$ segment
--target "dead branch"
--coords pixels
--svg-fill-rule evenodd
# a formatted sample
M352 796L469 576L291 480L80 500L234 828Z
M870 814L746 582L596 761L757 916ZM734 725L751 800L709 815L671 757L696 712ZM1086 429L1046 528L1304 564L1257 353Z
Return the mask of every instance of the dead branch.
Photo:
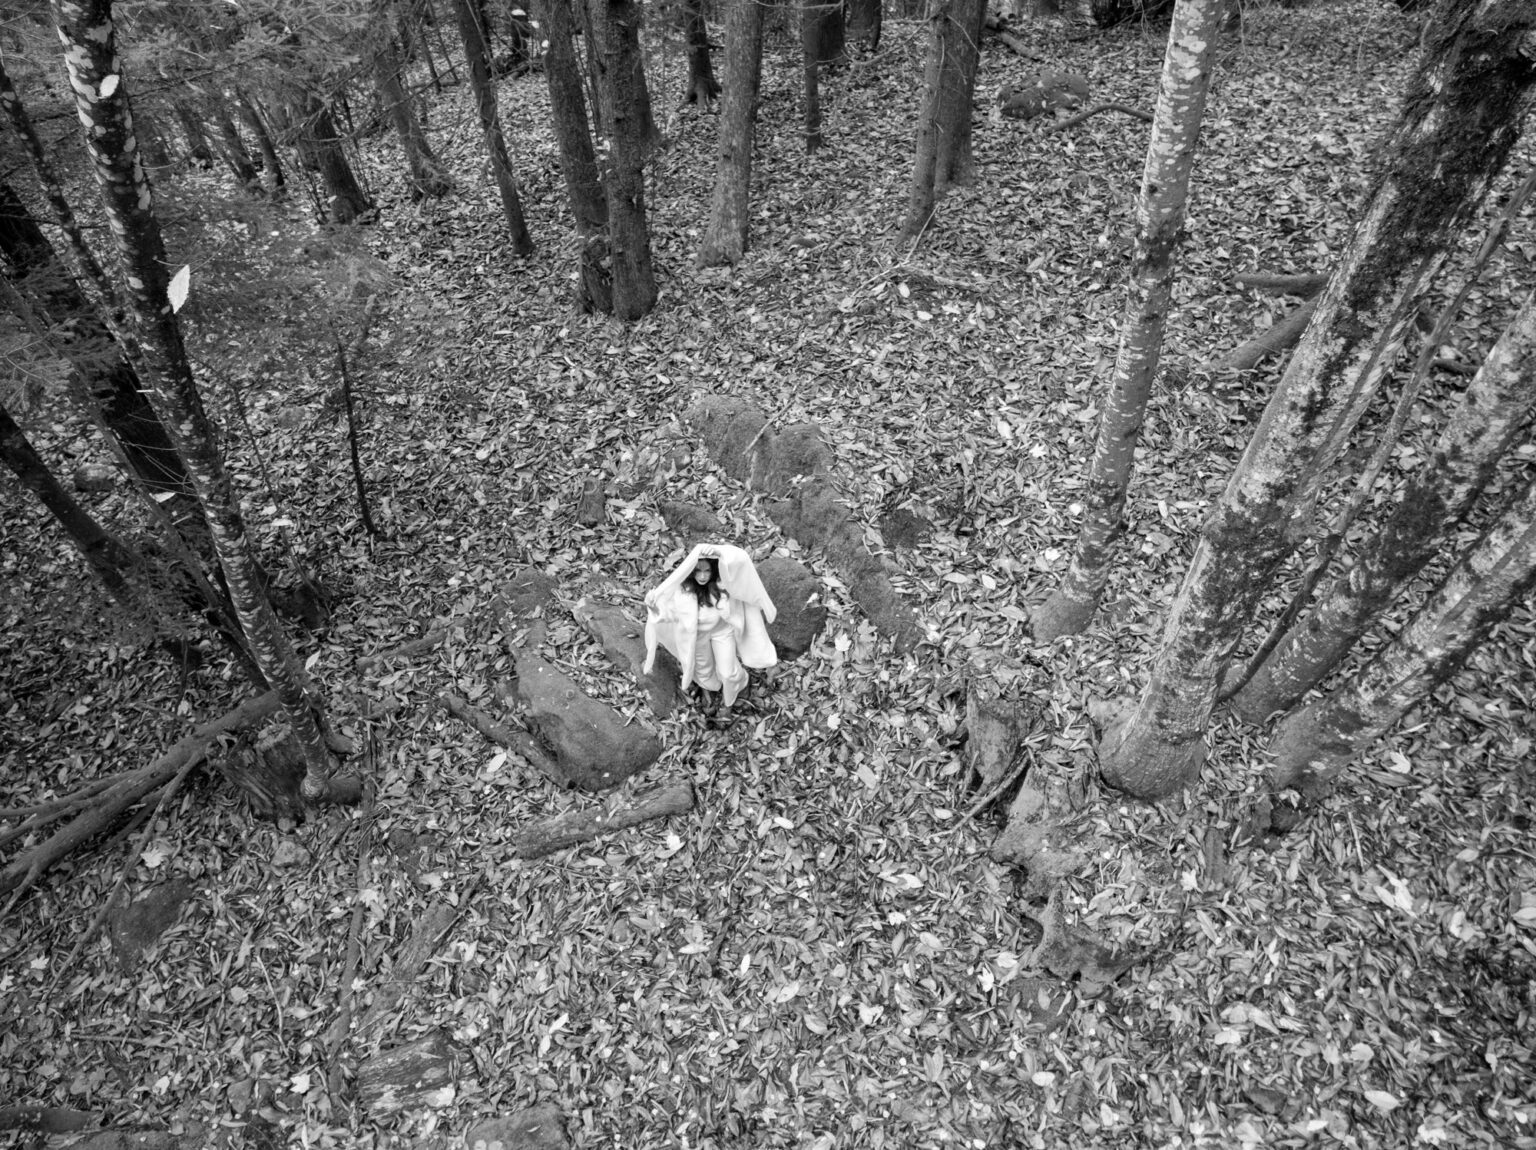
M147 768L123 775L113 786L103 791L94 803L43 842L12 859L0 874L0 894L16 891L8 907L14 906L21 893L33 886L47 869L116 822L124 813L204 757L209 743L218 735L253 725L276 712L279 705L275 690L246 701L223 716L197 727Z
M1236 274L1233 278L1234 287L1269 292L1275 294L1287 294L1309 298L1321 291L1330 278L1329 273L1281 273L1248 272Z
M1046 132L1059 132L1075 126L1095 115L1107 111L1116 111L1150 123L1153 119L1152 114L1131 106L1113 102L1099 104L1066 119L1057 121L1047 126Z
M1046 57L1026 47L1022 39L1008 29L1005 23L995 16L988 16L984 29L993 33L1002 44L1016 54L1038 62L1044 62Z
M626 797L617 796L599 805L566 812L522 827L511 837L514 858L536 859L596 837L654 819L685 813L693 808L695 800L692 784L686 780L655 787Z
M442 702L450 714L464 721L489 740L515 753L535 769L563 787L567 784L564 775L555 761L529 733L499 724L454 693L444 692Z
M353 1014L353 983L356 977L360 952L360 936L365 908L364 893L370 880L369 866L376 806L376 791L368 785L362 817L354 884L355 893L339 995L338 1014L324 1036L327 1072L327 1088L333 1110L337 1113L342 1093L343 1073L340 1056L349 1033ZM371 779L377 775L377 743L370 727L366 755L366 773Z
M386 662L401 658L413 657L435 648L440 645L448 634L448 627L432 629L420 637L390 650L372 655L359 657L356 661L357 671L366 672Z
M391 966L390 973L376 988L372 1002L358 1023L357 1034L363 1049L371 1052L382 1038L387 1021L460 917L461 909L444 902L437 902L417 919L409 941ZM460 897L460 907L468 905L469 898Z
M1318 300L1315 295L1290 315L1220 359L1209 363L1195 370L1210 372L1252 370L1268 356L1292 347L1300 338L1316 309Z

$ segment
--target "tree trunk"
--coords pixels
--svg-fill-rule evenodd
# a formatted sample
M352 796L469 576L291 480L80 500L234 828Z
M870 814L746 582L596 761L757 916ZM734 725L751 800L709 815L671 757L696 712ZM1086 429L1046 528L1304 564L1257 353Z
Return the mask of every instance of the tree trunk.
M862 42L866 51L872 54L878 50L882 33L883 17L883 0L848 0L846 7L846 29Z
M1105 732L1099 751L1102 772L1109 783L1143 797L1163 797L1184 787L1196 776L1218 683L1238 640L1281 562L1308 530L1316 491L1354 422L1393 360L1421 295L1507 158L1528 105L1532 70L1519 45L1536 16L1527 0L1452 0L1426 29L1425 55L1409 86L1401 117L1385 142L1381 173L1315 316L1201 538L1169 617L1151 676L1139 701Z
M970 142L973 95L979 57L979 44L986 8L985 0L933 0L929 18L930 33L925 68L923 105L919 113L914 175L901 242L908 245L918 239L931 222L936 203L953 183L966 183L973 177L974 165Z
M136 584L143 571L142 559L102 526L74 500L33 447L5 408L0 405L0 460L17 478L23 487L32 492L49 512L81 554L92 573L133 622L148 625L155 630L161 622L148 607Z
M498 189L514 253L525 258L536 250L523 215L521 200L500 124L496 89L491 79L482 0L454 0L454 9L464 49L479 118L491 167Z
M9 184L0 181L0 248L17 291L30 301L62 355L69 361L95 411L87 413L99 418L117 442L131 470L149 491L186 499L192 495L191 481L164 427L146 399L136 375L98 313L58 257L48 239Z
M683 103L706 107L711 106L722 90L714 74L711 58L707 24L704 11L704 0L684 0L683 20L689 67L688 87Z
M1213 67L1221 0L1178 0L1169 34L1160 88L1137 205L1138 226L1114 372L1101 401L1101 416L1085 486L1083 518L1071 562L1057 590L1033 613L1032 626L1037 642L1079 632L1094 614L1109 572L1112 546L1120 534L1136 446L1160 358L1176 272L1175 252L1183 231L1191 175Z
M847 63L844 10L843 0L808 0L805 6L811 18L813 47L810 54L817 64L830 68L835 68Z
M255 140L263 162L263 181L270 199L281 199L286 189L286 181L282 162L276 145L258 108L247 94L237 89L235 95L237 113Z
M167 299L169 266L151 192L138 158L127 91L119 69L110 0L52 0L86 148L103 195L103 204L125 273L132 358L139 377L166 426L200 498L231 597L253 656L278 695L305 757L304 794L313 801L328 792L329 756L301 671L263 589L234 494L193 377L176 319Z
M222 156L242 189L256 191L261 189L260 177L249 152L237 128L224 108L220 106L214 109L213 120L219 136Z
M452 189L452 183L439 164L430 146L402 80L402 56L393 38L382 34L374 59L375 82L380 101L400 142L409 173L407 184L413 199L442 197Z
M1248 722L1258 723L1277 712L1288 711L1337 666L1365 631L1439 551L1446 534L1464 516L1493 473L1498 461L1515 442L1536 404L1536 298L1530 296L1478 370L1426 463L1409 483L1394 511L1359 553L1350 567L1336 578L1301 625L1287 635L1233 700L1233 709Z
M1460 667L1470 652L1536 584L1536 484L1533 480L1460 561L1417 614L1359 673L1323 700L1289 716L1280 724L1270 748L1274 761L1269 777L1272 790L1296 789L1306 803L1314 803L1326 795L1354 755L1379 737Z
M171 166L172 160L163 132L159 126L158 119L153 119L141 110L138 114L137 132L140 137L145 162L150 168L163 169Z
M638 33L640 14L636 0L588 0L599 101L612 125L607 164L603 167L608 211L608 243L611 262L613 315L624 320L638 319L653 308L657 298L645 209L643 168L647 149L645 134L649 105L641 63Z
M182 128L189 158L194 162L207 167L213 164L213 152L208 143L204 126L190 107L184 101L172 101L172 107L178 121Z
M585 238L600 234L607 226L608 208L595 158L579 67L573 47L573 24L567 0L541 0L542 20L546 37L545 73L550 95L553 127L560 154L563 175L578 233Z
M806 153L812 154L818 151L823 143L819 89L820 62L818 55L820 40L820 0L802 0L801 18L803 69L804 133Z
M324 209L329 222L342 225L355 223L373 208L357 180L348 161L329 104L307 88L301 93L304 145L319 174L327 194Z
M729 0L725 30L726 50L724 94L717 131L718 163L709 219L698 257L699 266L707 267L740 262L749 240L750 178L761 70L763 12L758 0Z

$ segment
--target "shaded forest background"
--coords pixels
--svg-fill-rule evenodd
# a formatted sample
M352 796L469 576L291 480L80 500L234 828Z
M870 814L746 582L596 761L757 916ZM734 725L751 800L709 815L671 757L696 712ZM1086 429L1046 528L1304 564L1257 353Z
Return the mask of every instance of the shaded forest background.
M137 837L72 863L2 924L6 1096L111 1113L123 1121L349 1145L446 1136L491 1113L553 1100L577 1145L1086 1145L1529 1144L1532 892L1528 720L1536 654L1529 609L1518 610L1455 682L1357 770L1323 816L1277 838L1252 825L1256 737L1225 719L1198 789L1156 807L1123 804L1094 781L1089 700L1135 691L1200 523L1256 422L1273 376L1211 380L1189 370L1279 316L1284 304L1231 288L1234 272L1324 270L1342 247L1418 31L1386 5L1257 10L1222 46L1196 177L1165 376L1145 431L1126 549L1098 622L1080 638L1034 647L1026 620L1065 565L1099 386L1113 353L1146 125L1106 114L1062 135L986 117L986 94L1032 65L992 45L983 53L974 141L981 178L943 200L937 225L915 253L891 248L908 185L923 41L918 23L888 23L883 49L824 80L826 147L807 157L798 112L797 44L770 31L758 132L752 249L736 269L693 268L713 174L712 115L675 105L687 77L678 47L652 43L651 82L667 143L646 168L660 303L629 326L584 316L571 306L575 247L538 75L500 85L536 257L511 257L464 87L432 96L427 131L457 191L413 203L392 140L356 144L379 219L362 229L319 230L301 196L278 208L234 191L223 172L179 168L155 179L173 253L194 268L184 325L264 558L288 580L307 570L337 596L326 626L297 640L342 732L377 745L378 811L265 824L202 779ZM493 600L519 566L553 575L563 604L595 592L636 602L674 555L657 496L709 505L744 544L796 554L822 577L833 622L809 657L775 675L750 723L722 740L685 713L663 724L665 770L693 780L698 810L541 863L508 860L510 830L570 801L440 710L449 690L491 710L510 661ZM219 661L178 674L123 631L40 512L4 485L5 801L148 758L239 696ZM874 539L881 510L914 507L938 524L925 543L895 555L930 642L904 657L873 632L821 558L782 539L751 494L718 470L682 417L700 391L750 400L778 422L814 421L835 448L843 493ZM1041 670L1052 686L1032 777L1067 797L1084 860L1057 892L1055 910L1135 961L1123 969L1034 967L1045 909L986 855L994 814L957 826L974 797L959 752L962 666L1005 654ZM462 1057L450 1105L372 1120L336 1103L325 1084L352 906L366 914L357 977L377 980L421 916L446 903L459 913L452 940L387 1023L392 1042L443 1031ZM1078 26L1030 23L1027 43L1113 100L1150 108L1163 53L1158 28L1136 25L1082 39ZM60 968L126 865L128 896L179 878L196 893L159 946L126 962L105 936ZM648 447L690 458L659 490L616 502L595 531L572 516L582 478ZM382 541L360 531L330 343L360 325L370 300L377 308L354 362L363 456ZM1490 344L1536 250L1523 220L1447 349L1473 358ZM632 689L569 618L552 611L546 650L597 696L632 709ZM39 401L27 429L61 464L103 460L78 427ZM435 627L448 638L418 658L358 666ZM103 520L135 522L127 491L92 496Z

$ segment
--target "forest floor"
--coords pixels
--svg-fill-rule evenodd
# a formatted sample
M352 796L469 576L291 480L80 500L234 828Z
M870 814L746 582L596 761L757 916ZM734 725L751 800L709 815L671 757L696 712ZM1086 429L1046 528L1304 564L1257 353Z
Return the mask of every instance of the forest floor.
M1536 1147L1530 748L1536 629L1522 610L1430 708L1355 766L1338 798L1289 836L1254 840L1248 829L1262 734L1222 716L1200 786L1155 807L1124 802L1096 782L1088 701L1136 691L1200 523L1255 422L1273 370L1239 383L1188 376L1289 306L1230 286L1235 272L1324 270L1343 246L1370 144L1392 115L1416 31L1388 4L1262 9L1220 48L1161 388L1146 426L1121 566L1100 619L1081 637L1034 649L1025 620L1066 564L1099 387L1112 360L1145 124L1105 113L1066 133L986 118L986 94L1031 66L992 43L978 85L977 182L942 201L935 230L915 256L892 249L909 178L923 28L892 23L882 54L823 82L828 147L802 154L792 45L769 36L749 257L730 271L693 268L713 170L713 115L671 109L685 77L675 45L651 81L671 144L653 162L647 189L663 295L653 316L625 327L571 311L574 251L538 76L503 84L537 257L509 258L462 89L434 98L431 139L461 181L453 198L411 205L391 142L364 144L382 219L358 236L303 237L303 202L279 228L249 206L210 226L213 175L167 182L163 208L197 273L185 318L253 525L274 565L303 562L344 595L323 635L299 641L339 729L379 747L373 847L360 892L361 811L327 810L297 826L256 821L223 783L201 780L138 837L71 862L0 924L0 1099L109 1113L118 1126L204 1123L223 1143L334 1147L435 1144L488 1116L553 1101L577 1147ZM511 662L491 602L512 571L530 564L556 577L565 604L598 587L636 603L677 559L656 495L709 505L745 547L794 555L822 576L833 618L812 652L754 687L747 721L722 734L687 712L659 724L667 750L647 777L691 779L698 809L532 863L510 858L508 836L527 821L579 803L442 711L449 690L493 712ZM241 695L215 667L181 680L108 625L66 544L4 487L0 801L12 806L149 759ZM702 452L661 491L611 503L606 527L581 529L572 515L581 476L649 445L697 445L679 418L696 393L727 394L824 430L855 517L914 500L940 519L928 541L895 557L930 640L903 657L870 628L819 554L798 550ZM1028 967L1040 929L1013 872L988 860L1001 809L960 825L976 796L959 755L954 668L991 651L1048 666L1055 685L1034 772L1069 787L1091 862L1061 887L1062 910L1137 961L1101 993ZM327 1097L324 1033L337 1014L352 909L364 904L358 1009L424 913L445 901L463 912L448 942L388 1021L391 1044L443 1029L465 1056L450 1104L373 1123ZM1157 31L1030 24L1020 34L1055 65L1087 74L1098 98L1151 108L1162 53ZM369 542L359 525L342 420L324 401L337 383L315 315L360 282L384 304L357 370L364 464L385 540ZM136 964L120 965L104 936L62 965L126 866L128 898L175 877L196 888L189 910ZM542 651L597 696L633 711L634 689L561 609ZM1478 357L1536 249L1523 229L1468 314L1463 354ZM449 637L420 656L357 667L436 626ZM130 515L120 491L96 498L103 519ZM279 264L258 300L248 269ZM61 422L51 442L85 451Z

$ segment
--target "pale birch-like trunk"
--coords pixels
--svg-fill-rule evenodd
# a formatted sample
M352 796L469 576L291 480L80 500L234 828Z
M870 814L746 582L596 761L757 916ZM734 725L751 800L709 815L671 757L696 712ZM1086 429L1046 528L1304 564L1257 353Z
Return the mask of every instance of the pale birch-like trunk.
M520 196L500 124L497 92L491 77L481 0L454 0L454 9L464 49L483 136L515 254L526 257L532 255L536 249L524 217Z
M1105 730L1098 753L1105 781L1142 798L1163 797L1192 782L1205 755L1204 739L1222 672L1277 569L1308 531L1314 496L1351 419L1356 418L1394 358L1420 297L1508 157L1530 102L1531 66L1520 51L1524 34L1536 21L1532 0L1451 0L1427 27L1424 57L1409 86L1400 118L1384 143L1382 172L1306 332L1201 538L1165 625L1164 636L1144 692Z
M1083 517L1069 567L1053 594L1031 614L1034 638L1042 642L1081 631L1094 614L1108 576L1113 545L1120 535L1134 456L1161 353L1176 271L1175 254L1185 222L1189 187L1218 38L1221 0L1179 0L1173 15L1139 197L1136 246L1127 286L1117 359L1103 399L1096 440L1082 496Z
M1536 482L1532 482L1457 564L1415 617L1354 677L1319 702L1283 719L1269 748L1273 761L1268 780L1273 790L1297 789L1306 803L1314 803L1326 795L1355 754L1385 733L1409 710L1458 670L1470 652L1536 583Z
M251 651L265 678L277 691L305 761L304 795L313 801L328 792L329 756L301 671L262 586L234 494L193 377L178 324L167 297L169 266L149 184L139 159L121 61L117 56L111 0L53 0L53 9L86 146L102 193L107 218L125 271L126 349L184 464L203 507L228 590Z
M1426 463L1408 484L1394 512L1320 598L1305 619L1286 636L1232 701L1232 708L1248 722L1261 722L1274 713L1288 711L1340 663L1368 627L1437 553L1448 530L1461 520L1490 478L1500 458L1512 446L1536 403L1536 298L1529 297L1472 380Z
M970 139L974 87L979 59L979 44L986 7L985 0L932 0L929 22L929 41L925 61L924 96L919 114L913 178L906 216L899 243L908 245L919 238L931 222L937 202L952 184L968 183L975 171Z
M700 267L738 264L746 251L749 237L750 179L761 71L763 8L756 0L728 0L725 34L726 48L724 89L717 131L718 166L712 196L710 217L697 259Z

